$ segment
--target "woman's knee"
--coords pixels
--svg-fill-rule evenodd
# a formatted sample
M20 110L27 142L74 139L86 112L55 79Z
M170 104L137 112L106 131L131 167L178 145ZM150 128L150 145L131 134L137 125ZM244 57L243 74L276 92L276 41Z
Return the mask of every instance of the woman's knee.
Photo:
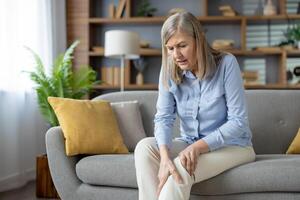
M190 183L189 184L192 182L192 178L185 168L182 164L179 157L176 157L173 161L174 164L178 172L182 178L184 182L184 184Z

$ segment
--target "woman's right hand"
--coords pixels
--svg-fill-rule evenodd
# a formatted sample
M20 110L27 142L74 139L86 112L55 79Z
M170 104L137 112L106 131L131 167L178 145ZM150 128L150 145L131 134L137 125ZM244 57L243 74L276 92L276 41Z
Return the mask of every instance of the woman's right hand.
M162 159L160 163L159 173L158 174L159 184L157 190L157 196L158 198L161 191L169 176L172 175L175 180L178 184L182 184L183 182L183 181L180 175L171 159L167 158L163 159Z

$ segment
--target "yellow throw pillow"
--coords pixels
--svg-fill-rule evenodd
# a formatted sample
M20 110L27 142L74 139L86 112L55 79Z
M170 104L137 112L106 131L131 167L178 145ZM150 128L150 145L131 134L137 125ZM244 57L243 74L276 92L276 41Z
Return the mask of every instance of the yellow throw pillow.
M69 156L80 154L97 154L128 153L128 149L124 144L117 122L116 118L109 102L103 101L78 100L55 97L48 97L48 101L52 107L57 117L63 132L65 138L66 154Z
M297 134L295 137L289 147L286 153L287 154L300 154L300 127Z

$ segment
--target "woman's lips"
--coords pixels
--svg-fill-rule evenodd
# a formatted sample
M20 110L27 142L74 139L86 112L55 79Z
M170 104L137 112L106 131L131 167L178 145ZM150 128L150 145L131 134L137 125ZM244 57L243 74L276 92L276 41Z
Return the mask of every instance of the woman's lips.
M177 61L177 63L181 65L186 64L187 64L187 60L183 60L181 61Z

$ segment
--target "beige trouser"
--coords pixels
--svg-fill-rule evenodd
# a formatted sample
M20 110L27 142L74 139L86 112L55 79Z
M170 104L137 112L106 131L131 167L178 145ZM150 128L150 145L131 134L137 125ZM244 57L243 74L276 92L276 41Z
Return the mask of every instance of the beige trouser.
M179 140L173 140L172 148L170 154L178 171L183 179L184 183L178 185L171 175L163 187L158 199L156 195L156 192L159 181L157 177L160 164L160 155L157 147L155 137L148 137L140 141L137 145L134 153L138 188L139 188L139 200L189 200L192 185L215 176L229 169L242 164L254 161L255 159L255 153L252 147L247 147L231 146L222 148L208 153L202 154L199 156L196 169L194 173L195 177L191 177L182 165L177 155L190 144L188 144Z

